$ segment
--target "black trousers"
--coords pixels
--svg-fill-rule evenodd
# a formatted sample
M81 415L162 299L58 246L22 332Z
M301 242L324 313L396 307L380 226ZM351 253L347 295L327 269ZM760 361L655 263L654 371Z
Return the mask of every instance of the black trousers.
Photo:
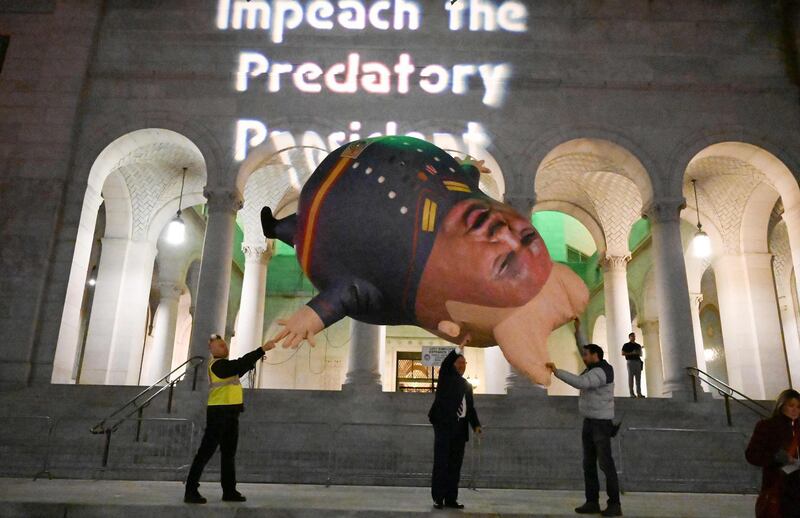
M628 379L629 389L631 397L640 396L642 395L641 388L641 376L643 363L639 361L627 361ZM636 392L634 392L634 381L636 388Z
M239 406L210 406L207 410L207 424L200 445L189 471L186 483L186 491L195 491L199 486L199 482L204 468L219 446L221 455L221 484L224 494L230 494L236 492L235 457L238 441L238 433L239 415L241 411Z
M606 478L606 490L608 497L608 503L615 504L620 502L618 478L611 450L611 436L614 424L609 420L584 418L582 433L583 455L583 468L585 483L585 494L587 502L599 502L599 484L597 468L598 463Z
M434 425L435 438L434 443L434 460L432 478L432 497L435 502L456 502L458 498L458 488L467 435L460 425L450 426Z

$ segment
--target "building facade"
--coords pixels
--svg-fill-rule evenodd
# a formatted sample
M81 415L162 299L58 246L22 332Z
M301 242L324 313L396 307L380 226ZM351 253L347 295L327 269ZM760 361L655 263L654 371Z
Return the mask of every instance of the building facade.
M234 354L248 350L273 333L277 319L308 299L314 289L293 264L292 251L262 238L257 212L267 204L280 215L293 213L301 183L330 149L368 135L408 134L429 140L455 154L483 158L493 173L483 189L525 213L564 215L562 247L590 286L593 297L581 323L590 339L607 347L613 364L624 369L618 349L633 329L645 342L648 394L679 397L690 390L686 366L711 372L752 397L766 399L800 380L800 341L795 270L800 263L800 110L796 64L798 14L779 2L739 1L570 1L238 0L143 2L124 0L11 0L0 4L0 57L0 216L2 220L2 350L0 382L10 385L60 383L149 384L192 355L205 355L208 334L218 332L230 337ZM436 341L411 329L384 329L343 321L327 331L322 348L276 352L249 383L259 387L337 389L341 383L399 389L401 359ZM495 348L470 352L481 391L498 392L522 383ZM570 332L562 328L551 337L553 355L562 365L579 366ZM690 247L698 222L711 239L712 255L698 259ZM187 233L181 245L170 244L165 229L180 208ZM570 393L554 384L551 393Z

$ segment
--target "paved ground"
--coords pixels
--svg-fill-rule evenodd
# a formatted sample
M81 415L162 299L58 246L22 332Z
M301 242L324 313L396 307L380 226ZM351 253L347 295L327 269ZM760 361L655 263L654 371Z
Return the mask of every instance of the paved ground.
M204 506L189 506L182 503L183 484L176 482L59 480L0 479L0 517L118 518L131 517L159 518L165 517L311 517L315 518L342 517L395 517L415 515L489 517L553 517L576 516L571 509L582 502L582 492L567 491L502 490L498 489L462 490L460 500L468 507L463 511L438 511L431 509L429 489L402 487L282 485L240 484L239 490L249 498L245 504L220 503L221 491L217 484L205 483L200 490L210 501ZM622 498L624 516L633 517L695 518L700 517L726 518L753 517L755 495L688 494L683 493L627 493Z

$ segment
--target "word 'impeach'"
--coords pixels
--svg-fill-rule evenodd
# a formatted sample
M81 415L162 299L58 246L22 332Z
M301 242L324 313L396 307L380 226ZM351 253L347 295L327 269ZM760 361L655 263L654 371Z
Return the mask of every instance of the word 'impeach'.
M315 30L332 30L337 27L348 30L362 30L369 27L382 31L418 30L421 24L422 11L419 3L411 0L379 0L370 2L355 0L313 0L309 2L301 2L297 0L218 0L216 25L220 30L260 30L269 31L272 43L283 43L286 32L300 27L304 23ZM469 31L505 31L519 33L527 31L528 10L524 3L516 0L507 0L498 3L492 0L465 0L455 3L446 0L445 8L448 12L448 26L450 30L457 31L467 27Z
M479 78L483 91L482 103L492 107L499 107L502 103L512 68L510 64L457 64L449 68L433 64L423 67L418 73L409 54L401 54L393 67L379 62L362 62L359 53L350 53L346 61L333 64L325 69L316 63L308 62L297 65L285 62L270 62L265 55L255 52L241 52L236 77L236 90L242 92L251 90L252 79L263 76L266 92L279 92L284 84L291 81L297 90L307 93L320 93L324 87L334 93L350 94L357 93L360 89L367 93L380 94L409 94L411 82L417 83L421 90L430 94L439 94L449 90L455 94L466 94L469 90L471 77Z

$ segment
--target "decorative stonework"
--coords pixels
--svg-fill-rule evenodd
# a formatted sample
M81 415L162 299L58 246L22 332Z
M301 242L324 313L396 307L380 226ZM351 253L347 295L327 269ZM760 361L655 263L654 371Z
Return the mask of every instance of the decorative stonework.
M243 243L241 246L242 252L244 253L246 262L255 262L265 264L270 260L274 252L274 246L271 241L267 244L251 244Z
M653 200L648 206L643 209L643 213L647 216L651 223L657 224L671 222L677 223L680 219L680 212L685 206L685 199L661 199L659 200Z
M696 179L697 195L702 214L709 216L722 235L723 245L727 254L735 254L740 252L742 218L749 199L757 187L763 183L775 187L762 172L745 162L735 158L723 156L710 156L692 162L687 169L684 187L684 195L694 211L694 196L690 179Z
M160 299L165 300L170 300L172 299L177 300L182 294L185 289L185 285L181 283L172 282L168 281L159 281L157 285L160 295Z
M132 239L144 239L154 214L169 201L179 196L182 177L182 168L187 167L186 183L184 187L184 194L201 192L206 179L204 162L197 152L188 148L171 143L156 143L136 148L117 162L112 171L121 175L125 182L130 197L132 221Z
M791 251L788 233L786 223L781 220L772 230L769 236L769 251L774 255L773 264L774 276L778 295L784 295L790 292L790 275L793 267L792 262Z
M628 237L631 227L641 216L642 198L635 183L627 176L627 172L606 158L588 153L572 153L557 157L543 165L537 174L536 183L537 201L561 201L570 203L581 208L589 214L600 224L605 237L607 250L614 255L625 255L628 251Z
M242 197L237 191L227 190L212 190L206 189L203 193L207 200L207 206L209 213L220 212L236 212L242 208Z
M529 214L532 210L536 202L536 198L532 196L519 195L507 194L505 198L505 202L519 212L523 214Z
M244 205L238 216L243 229L245 241L256 241L263 237L260 220L260 211L265 206L269 206L274 210L281 204L298 196L302 186L324 156L320 151L312 148L294 148L285 150L274 155L260 165L248 178L244 191Z
M630 255L622 255L618 256L605 256L603 259L603 270L606 272L622 272L626 271L627 267L627 263L630 261L631 257Z

